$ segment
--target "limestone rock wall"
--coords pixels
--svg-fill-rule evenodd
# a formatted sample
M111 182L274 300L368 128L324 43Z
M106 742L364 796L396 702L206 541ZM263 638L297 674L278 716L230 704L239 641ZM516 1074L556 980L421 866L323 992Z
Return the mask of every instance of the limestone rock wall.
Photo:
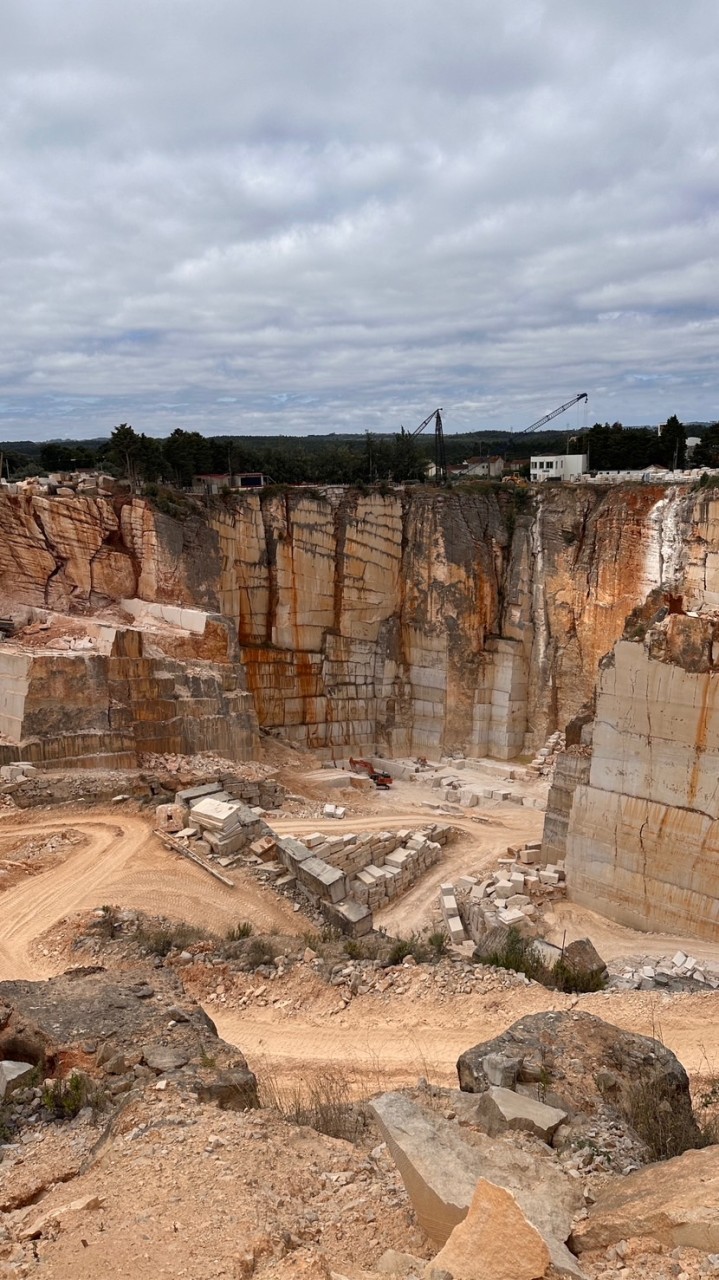
M146 753L194 754L206 750L230 759L247 759L257 755L258 729L252 699L245 689L240 666L232 663L193 662L191 666L163 656L143 657L141 632L119 632L112 654L32 654L0 651L0 731L7 741L0 749L0 764L20 758L50 766L63 764L75 768L136 768L139 756Z
M566 840L566 872L569 897L628 926L658 931L691 932L700 937L716 939L719 920L719 621L714 617L689 617L672 614L649 630L644 640L620 640L602 667L598 688L589 779L574 792Z
M137 597L180 605L193 605L216 612L219 551L216 538L200 513L181 521L164 516L143 499L71 497L44 497L1 493L0 498L0 592L15 603L43 607L62 612L86 612L110 602Z
M592 694L598 662L621 633L627 613L665 578L673 583L680 567L682 541L675 532L693 516L662 489L644 485L606 491L562 486L533 494L479 488L473 492L350 495L331 500L294 493L270 497L248 496L209 514L221 547L220 608L234 620L260 723L316 748L374 747L392 754L429 754L457 748L508 759L534 747L574 715Z
M599 660L621 634L626 615L662 582L695 596L719 592L719 503L703 496L639 485L609 488L546 486L540 492L488 486L445 492L418 490L320 495L309 492L246 494L188 507L184 519L172 519L141 498L48 498L0 495L0 594L7 601L85 614L123 598L209 610L231 634L239 683L250 692L260 725L329 753L345 747L427 755L457 748L507 759L535 747L574 716L592 695ZM179 634L174 657L190 661L191 650ZM203 643L192 642L194 656L215 659Z

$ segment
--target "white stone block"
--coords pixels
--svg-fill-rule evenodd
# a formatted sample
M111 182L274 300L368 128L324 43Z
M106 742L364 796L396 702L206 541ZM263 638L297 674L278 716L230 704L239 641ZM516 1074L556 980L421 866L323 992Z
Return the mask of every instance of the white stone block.
M494 891L494 896L498 899L507 899L515 893L515 888L509 879L505 881L499 881L496 885Z
M498 916L501 923L508 926L519 925L525 921L525 916L522 910L515 908L501 908L498 912Z

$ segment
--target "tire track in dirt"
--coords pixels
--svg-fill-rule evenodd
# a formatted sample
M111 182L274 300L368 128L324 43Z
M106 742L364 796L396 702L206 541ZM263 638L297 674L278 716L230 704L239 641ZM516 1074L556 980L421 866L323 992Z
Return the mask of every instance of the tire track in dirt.
M95 812L91 815L64 812L60 821L14 820L14 815L0 820L0 832L26 834L47 833L64 828L70 823L87 837L87 843L71 851L61 865L29 879L0 896L0 979L47 977L53 969L32 951L35 940L67 915L109 903L183 920L221 934L240 920L250 920L257 930L296 934L311 926L303 913L295 913L288 901L261 886L245 870L234 871L235 889L225 887L179 856L169 853L154 835L148 821L140 816Z

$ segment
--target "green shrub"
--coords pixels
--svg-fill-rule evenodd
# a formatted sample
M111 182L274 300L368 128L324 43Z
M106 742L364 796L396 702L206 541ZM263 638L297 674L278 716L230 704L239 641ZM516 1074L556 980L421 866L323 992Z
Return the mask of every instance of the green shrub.
M351 1080L340 1070L325 1070L313 1077L284 1086L270 1069L259 1077L260 1104L278 1111L288 1122L309 1127L329 1137L355 1142L367 1125L367 1117L362 1107L352 1101Z
M553 986L566 993L580 993L595 992L603 989L606 983L606 975L602 973L592 972L577 969L566 961L565 957L560 957L550 971Z
M241 921L236 925L229 928L226 934L226 940L230 942L239 941L248 938L253 934L254 930L252 923L248 921Z
M543 981L548 972L534 943L522 936L517 928L509 927L505 942L480 955L481 963L525 974L529 978L539 981Z
M712 1145L717 1139L712 1125L703 1129L696 1123L688 1098L678 1099L676 1091L668 1081L647 1072L634 1081L630 1087L622 1109L633 1128L650 1149L653 1159L658 1160L670 1159L688 1150Z
M389 966L399 965L407 956L411 956L419 963L425 962L428 958L427 949L417 934L412 934L410 938L397 938L392 945L388 957Z
M111 940L115 938L117 930L117 907L109 905L101 906L102 916L95 920L91 926L92 932L97 935L107 940Z
M447 933L444 929L437 929L430 933L427 938L427 943L435 957L438 958L445 954L448 948L449 940Z
M562 956L551 967L544 962L534 942L522 936L517 927L509 927L505 942L477 955L480 963L523 973L529 978L551 989L556 989L568 993L595 992L603 989L606 982L606 974L589 973L574 967Z
M244 959L251 968L255 968L272 963L275 957L275 951L271 942L266 938L252 938L244 952Z
M711 489L719 487L719 475L710 475L705 472L692 486L690 492L696 492L705 489Z
M304 943L307 948L317 951L322 942L322 937L319 932L311 930L304 930L301 936Z
M182 950L193 943L207 938L207 932L184 922L168 923L159 925L143 924L137 930L135 937L139 945L151 954L162 957L166 956L173 948Z
M65 1079L57 1079L43 1086L41 1098L42 1104L55 1119L71 1119L78 1115L80 1111L89 1106L96 1112L105 1104L103 1096L86 1076L78 1072L75 1072Z

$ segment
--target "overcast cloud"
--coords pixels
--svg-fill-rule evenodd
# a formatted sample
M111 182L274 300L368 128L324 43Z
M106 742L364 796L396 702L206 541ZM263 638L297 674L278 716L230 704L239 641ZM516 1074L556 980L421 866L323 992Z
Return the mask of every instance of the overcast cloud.
M590 395L590 419L656 422L675 411L685 420L719 418L719 163L719 6L711 0L365 0L353 6L326 0L5 0L0 55L0 236L4 306L0 314L0 438L106 435L119 420L158 436L179 425L208 433L397 430L443 405L448 430L525 425L581 390Z

